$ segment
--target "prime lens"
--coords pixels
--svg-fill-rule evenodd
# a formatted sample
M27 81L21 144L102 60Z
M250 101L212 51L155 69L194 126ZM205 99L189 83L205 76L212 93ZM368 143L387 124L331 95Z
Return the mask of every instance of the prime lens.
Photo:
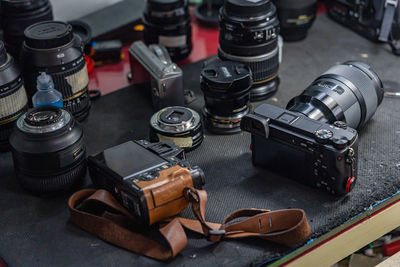
M85 147L83 137L83 130L68 111L55 107L44 106L32 109L18 119L17 124L10 138L16 176L24 188L37 193L61 191L67 190L81 181L86 173Z
M217 134L234 133L240 132L240 124L241 120L250 110L249 104L250 98L250 92L252 85L252 74L250 68L246 65L240 62L222 61L218 59L205 66L201 73L200 83L201 89L204 93L205 105L203 112L205 119L205 124L207 129Z
M253 84L251 92L251 101L259 101L267 98L277 91L279 83L278 71L279 67L279 56L278 37L280 29L275 5L269 0L250 1L246 0L226 0L220 11L220 29L218 54L221 59L241 62L247 64L251 69L253 76Z
M66 109L72 113L77 120L82 121L89 114L90 106L90 99L88 93L88 85L89 81L86 63L84 57L84 45L80 37L73 33L72 26L68 23L53 21L47 21L32 25L24 31L25 39L21 53L21 59L23 68L23 72L27 94L31 98L36 91L36 81L38 76L41 72L45 72L51 76L54 82L55 89L61 92L63 96L63 104Z
M316 17L317 5L317 0L275 0L274 2L278 10L278 15L280 23L280 32L284 39L284 41L290 42L299 41L305 39L307 35L308 31L311 27Z
M382 82L376 73L368 64L361 62L350 61L345 63L332 67L319 77L300 95L292 99L287 106L287 109L302 113L310 118L330 123L337 121L344 121L350 127L360 130L376 112L377 108L382 102L384 95L384 90Z
M4 44L1 40L0 43L0 151L4 151L9 150L9 144L8 140L17 119L26 111L28 102L20 70L17 65L12 56L6 52Z
M203 129L200 115L195 111L186 107L176 106L165 108L157 112L151 117L150 124L150 142L170 141L182 148L186 151L190 151L200 146L203 140Z
M186 0L148 0L144 12L142 20L143 20L144 27L143 36L146 44L159 44L166 47L173 61L178 61L187 57L190 53L192 49L192 44L191 19L188 9L188 5Z
M6 45L7 51L17 59L19 58L20 49L24 39L24 30L29 26L35 23L42 21L52 20L53 16L51 3L47 0L2 0L0 4L0 11L1 25L4 32L4 40Z

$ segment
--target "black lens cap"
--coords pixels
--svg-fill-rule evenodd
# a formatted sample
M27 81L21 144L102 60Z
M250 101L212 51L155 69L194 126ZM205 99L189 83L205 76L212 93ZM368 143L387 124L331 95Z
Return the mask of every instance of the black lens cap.
M28 125L35 126L44 126L53 124L59 121L62 117L62 110L59 108L51 106L41 106L43 107L38 107L31 110L27 112L25 119L25 121Z
M80 36L83 41L85 45L85 54L90 54L92 45L92 32L91 28L88 24L84 22L79 20L77 20L68 22L72 27L73 28L73 32L77 35Z
M171 108L167 108L164 112L160 114L160 120L165 123L172 124L180 124L184 121L189 121L193 116L193 115L190 110L187 109L183 107L169 107Z
M0 40L0 66L1 66L7 62L7 53L5 47L4 42Z
M241 17L245 17L245 18L262 16L266 14L271 8L272 4L270 0L226 0L224 6L227 15L229 16L241 18Z
M148 8L149 8L155 11L170 11L185 6L185 0L148 0L147 2Z
M55 21L44 21L32 25L25 29L24 33L26 45L32 48L41 49L45 49L56 48L67 44L72 41L73 37L73 30L71 25L67 23L63 22Z
M213 61L204 67L201 73L201 78L202 90L228 90L232 92L240 91L245 90L250 90L252 83L252 75L251 71L249 67L242 63L230 61L225 61L217 59Z

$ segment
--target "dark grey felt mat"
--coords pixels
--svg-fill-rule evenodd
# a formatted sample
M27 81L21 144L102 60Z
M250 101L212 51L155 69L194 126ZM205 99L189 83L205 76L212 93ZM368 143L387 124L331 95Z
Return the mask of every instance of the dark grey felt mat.
M290 208L303 208L306 212L313 231L312 237L316 238L338 226L350 218L362 212L373 204L393 195L400 187L400 98L386 98L374 117L361 134L360 139L359 180L354 190L348 196L337 198L255 168L251 164L251 155L249 150L250 136L244 133L230 136L218 136L206 134L202 147L188 154L189 161L202 167L207 177L205 188L209 194L207 217L210 221L220 222L227 214L236 209L249 207L275 209ZM0 255L12 266L129 266L162 265L163 263L128 252L108 244L68 223L67 194L56 197L39 198L28 194L21 189L14 178L11 154L0 154ZM289 99L303 90L320 74L334 64L350 60L363 60L370 63L387 85L394 89L399 89L400 71L400 59L392 55L386 46L373 44L330 20L324 15L318 17L307 39L299 43L285 44L283 63L279 72L282 80L279 92L267 102L284 107ZM148 137L148 121L153 112L145 88L129 87L103 97L93 103L90 117L84 125L89 154L94 153L127 140ZM174 260L166 264L172 266L246 266L289 253L294 248L287 248L259 240L225 241L219 244L213 244L190 233L188 247ZM185 66L185 87L199 92L199 71L202 63ZM191 107L199 110L204 103L200 95ZM190 212L185 212L183 216L191 216ZM86 185L91 183L87 177Z

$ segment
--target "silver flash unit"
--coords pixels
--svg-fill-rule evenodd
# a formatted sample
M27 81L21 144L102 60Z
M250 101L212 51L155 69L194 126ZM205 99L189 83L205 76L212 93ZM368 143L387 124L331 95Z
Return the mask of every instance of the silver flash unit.
M152 96L152 100L154 108L159 109L170 106L184 106L183 74L182 70L174 63L172 61L165 47L157 44L154 44L147 46L141 41L135 41L129 49L132 80L136 83L146 82L145 81L146 72L150 74L150 79Z

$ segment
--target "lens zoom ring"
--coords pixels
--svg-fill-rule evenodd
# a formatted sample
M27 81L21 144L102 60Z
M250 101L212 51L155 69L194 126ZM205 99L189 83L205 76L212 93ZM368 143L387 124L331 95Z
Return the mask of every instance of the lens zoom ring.
M35 177L23 174L18 170L16 171L16 175L20 182L22 186L28 190L40 193L60 191L69 189L80 181L85 176L87 167L86 160L83 160L82 162L73 168L68 170L66 173L60 175L44 177Z
M258 82L263 81L269 79L277 74L279 69L279 54L278 49L276 53L272 57L262 60L258 61L254 60L250 61L246 57L240 57L234 56L231 58L229 54L219 51L219 57L224 60L228 60L237 61L241 62L249 66L252 71L253 82ZM239 59L241 58L244 60Z
M269 59L263 60L265 61L253 62L247 62L247 64L250 68L252 71L253 78L253 82L257 82L265 80L270 78L274 76L278 73L279 65L279 54L276 54L276 55Z
M59 73L49 73L52 77L56 90L60 91L62 94L64 99L72 97L77 93L87 88L89 80L85 61L83 61L80 65L75 68L71 70Z

